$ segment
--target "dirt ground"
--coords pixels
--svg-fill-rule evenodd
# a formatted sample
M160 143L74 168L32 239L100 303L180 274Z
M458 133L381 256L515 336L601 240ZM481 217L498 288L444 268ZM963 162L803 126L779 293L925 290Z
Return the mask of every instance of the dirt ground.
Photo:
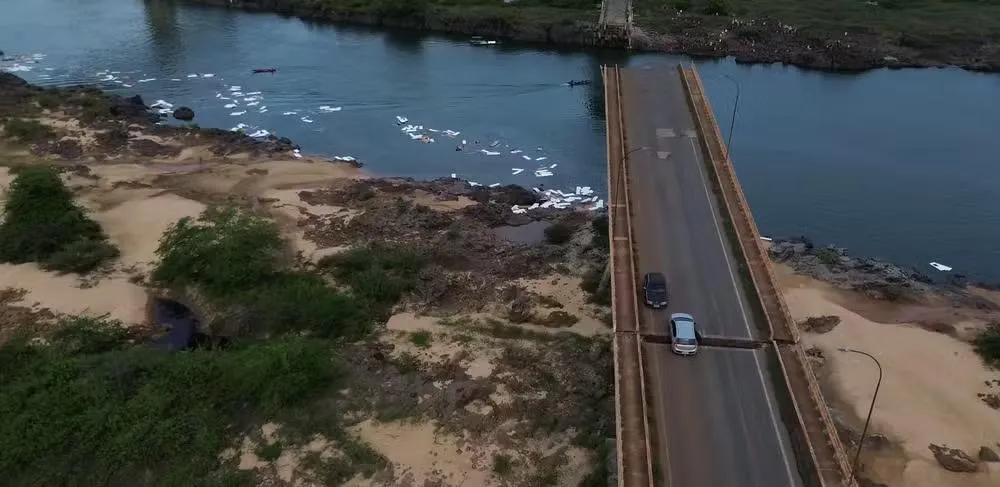
M347 346L345 390L330 402L347 436L329 439L296 431L295 425L267 423L220 456L261 474L261 485L446 486L576 485L604 460L602 446L613 430L611 355L606 309L586 302L580 286L589 215L549 212L542 218L571 225L578 235L567 245L513 243L493 230L511 224L510 201L528 199L519 188L473 189L457 183L370 179L355 166L228 141L221 156L219 140L182 131L152 132L148 124L134 123L113 148L107 124L76 124L73 113L48 110L33 118L57 132L55 143L74 147L72 160L45 152L53 140L28 146L4 138L0 142L0 193L1 200L19 165L45 162L62 168L63 179L123 253L114 266L85 279L42 271L36 264L0 264L0 331L28 315L45 321L60 314L110 316L127 326L146 325L148 292L143 283L163 232L181 217L194 217L211 204L234 203L273 217L304 267L356 245L382 240L412 248L431 256L432 268L385 326L377 340ZM156 155L140 154L135 148L142 145Z
M934 444L960 449L974 459L983 445L1000 452L1000 410L987 404L980 395L1000 393L1000 372L987 369L966 340L987 323L1000 317L997 311L953 307L948 305L898 304L872 300L858 293L840 290L813 279L793 274L789 268L777 265L788 306L795 319L801 321L810 317L835 316L841 320L828 332L803 334L805 344L816 349L810 354L821 357L817 361L835 416L856 438L867 413L878 376L878 369L870 359L858 354L837 351L842 347L865 351L878 358L883 368L883 377L870 427L877 440L868 442L862 458L867 476L893 487L983 487L1000 485L1000 463L980 462L976 473L954 473L941 468L928 446Z

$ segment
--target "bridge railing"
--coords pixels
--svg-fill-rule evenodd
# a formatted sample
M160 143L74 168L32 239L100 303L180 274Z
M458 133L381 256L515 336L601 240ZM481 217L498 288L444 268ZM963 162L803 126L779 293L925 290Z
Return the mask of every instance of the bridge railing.
M624 119L621 103L620 76L618 67L604 67L601 72L604 80L608 144L608 187L610 262L616 391L615 398L617 429L616 439L618 450L618 478L620 487L647 487L653 485L652 457L650 444L641 339L638 328L638 300L636 290L635 266L628 184Z
M806 484L824 487L856 485L852 477L847 457L814 374L809 366L799 341L798 330L780 294L767 253L762 246L759 232L747 204L699 77L694 67L686 68L680 65L679 70L699 133L699 138L722 204L735 235L736 243L745 263L754 292L762 309L774 351L771 360L785 387L784 397L779 396L783 420L789 428L800 471Z

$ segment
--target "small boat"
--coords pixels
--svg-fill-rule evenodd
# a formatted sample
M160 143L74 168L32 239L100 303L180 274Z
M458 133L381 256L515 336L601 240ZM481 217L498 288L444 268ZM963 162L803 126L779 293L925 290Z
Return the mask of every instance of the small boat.
M571 87L576 86L587 85L591 84L591 80L572 80L570 81L563 84Z
M276 72L276 68L257 68L252 70L253 74L264 73L274 73Z
M475 46L484 46L497 45L499 41L485 39L480 36L473 36L469 41L469 43Z

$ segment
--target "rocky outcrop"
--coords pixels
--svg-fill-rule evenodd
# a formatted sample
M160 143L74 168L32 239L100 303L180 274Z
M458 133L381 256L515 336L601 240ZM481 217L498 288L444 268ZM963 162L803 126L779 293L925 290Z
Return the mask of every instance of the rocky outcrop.
M800 329L810 332L820 334L826 333L832 330L841 322L840 316L830 315L828 316L810 317L799 323Z
M950 448L945 445L940 445L930 444L928 447L934 456L936 461L945 469L953 472L970 473L978 471L979 467L978 462L962 450Z
M191 108L182 106L178 108L173 111L173 118L184 121L190 121L194 119L195 115L194 111Z
M1000 462L1000 455L996 454L998 453L988 446L982 446L978 453L978 457L979 461L984 462Z
M175 155L180 151L177 147L163 145L148 139L136 139L130 132L130 127L141 126L148 134L181 139L198 139L197 143L210 146L213 153L220 156L241 153L287 157L287 153L300 148L288 138L271 135L263 138L252 138L244 134L226 130L162 125L162 115L150 111L141 96L125 97L106 93L93 86L75 86L63 88L43 88L32 85L10 73L0 72L0 111L7 117L29 119L41 115L43 101L47 109L60 111L79 121L81 125L95 131L94 138L100 150L91 155L111 156L129 151L135 154L150 157ZM32 146L32 152L41 155L55 155L71 160L81 157L82 149L78 141L53 136L48 140L39 141ZM182 119L195 116L189 107L180 107L175 114Z
M880 259L850 256L847 249L831 245L821 247L815 246L809 238L800 236L789 238L774 238L770 244L769 253L773 261L787 265L797 273L818 279L843 289L858 291L875 299L893 301L918 300L930 294L943 296L963 305L979 309L1000 310L997 304L967 292L968 285L991 290L994 286L972 281L961 273L949 273L935 280L915 269L896 265Z
M915 270L901 267L875 258L853 257L848 254L846 249L834 246L816 247L806 236L787 239L776 239L771 242L769 253L772 259L790 266L798 273L831 283L839 287L863 292L876 299L893 300L904 299L932 291L934 287L929 277Z

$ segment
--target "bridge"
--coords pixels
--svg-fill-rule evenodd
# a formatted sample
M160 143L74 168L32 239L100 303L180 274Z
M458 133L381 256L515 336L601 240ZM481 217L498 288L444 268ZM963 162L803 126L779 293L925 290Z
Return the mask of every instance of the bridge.
M599 39L615 42L617 44L623 44L631 48L631 41L633 13L631 0L602 0L597 32Z
M627 487L856 487L845 452L799 340L798 332L776 285L771 266L704 91L700 77L692 65L666 69L632 69L603 67L607 125L609 209L611 247L610 276L613 307L616 396L618 486ZM669 351L669 316L673 312L693 313L702 332L700 353L693 357L677 357ZM643 273L663 271L671 285L668 310L654 311L641 306L639 283Z

